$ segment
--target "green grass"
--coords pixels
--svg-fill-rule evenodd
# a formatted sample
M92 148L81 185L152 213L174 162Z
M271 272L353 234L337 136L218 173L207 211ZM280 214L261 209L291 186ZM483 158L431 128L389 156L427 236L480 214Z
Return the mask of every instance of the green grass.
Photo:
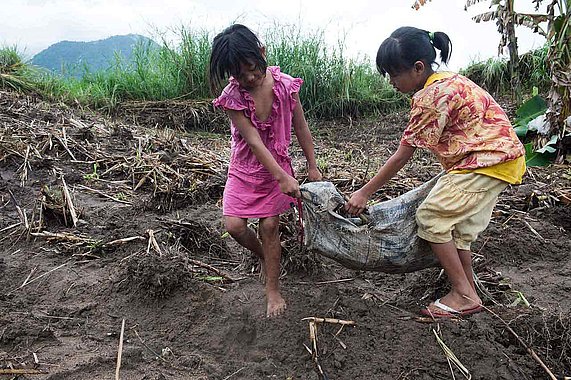
M180 29L180 36L182 40L179 46L170 46L165 40L158 50L147 44L140 44L135 47L132 62L126 62L120 55L116 55L108 70L93 72L85 71L81 78L55 76L44 72L38 79L38 86L48 96L78 103L100 109L113 109L119 102L131 100L162 100L183 98L190 99L202 99L208 97L208 88L205 82L205 72L209 51L209 36L205 34L193 37L186 30Z
M28 65L25 64L21 57L21 54L16 47L8 47L0 49L0 88L9 88L20 91L29 91L33 89L33 83L30 83L29 78L31 72Z
M491 58L485 61L472 63L465 69L460 72L467 76L475 82L482 86L492 93L501 94L505 94L511 91L510 77L507 58ZM547 54L547 48L546 46L521 55L519 65L522 89L528 92L535 86L541 91L547 91L550 85L546 60Z
M210 99L207 71L213 34L207 31L195 31L181 27L176 31L178 43L172 43L163 38L158 49L139 44L135 49L133 62L129 63L117 55L108 70L95 72L85 71L81 78L55 76L43 70L28 70L25 76L26 81L33 83L35 88L47 97L70 103L77 103L94 108L111 110L121 102L131 100ZM386 112L408 106L405 97L395 92L385 79L378 74L369 61L347 58L342 42L336 47L330 47L324 42L323 33L318 31L305 33L297 26L276 25L260 34L267 47L269 65L280 65L283 72L303 78L304 82L300 95L308 117L322 117L364 116Z
M0 48L0 86L27 91L35 91L50 99L111 111L122 102L132 100L160 100L179 99L200 100L211 99L207 70L214 33L203 30L193 30L182 27L175 31L176 42L171 42L161 36L158 49L142 43L135 47L133 62L127 62L118 54L111 63L109 70L94 72L85 71L81 78L57 76L24 63L16 48ZM279 65L283 72L305 80L300 95L307 117L324 118L370 116L408 107L407 97L394 90L376 70L370 58L349 58L345 51L344 41L340 41L334 46L327 44L322 30L307 31L298 26L276 24L261 32L260 37L267 47L269 65ZM510 86L506 60L492 59L469 66L462 72L492 92L506 91ZM540 49L534 52L522 55L521 60L523 89L538 86L541 90L549 86L545 65L546 49Z
M389 111L407 106L404 96L396 92L388 83L373 67L371 62L348 58L344 52L344 44L340 41L336 47L328 46L324 39L323 32L319 31L302 33L297 26L273 28L271 33L265 37L267 47L269 64L280 66L282 71L296 77L300 77L305 81L300 93L306 112L313 116L324 117L357 116L375 114Z

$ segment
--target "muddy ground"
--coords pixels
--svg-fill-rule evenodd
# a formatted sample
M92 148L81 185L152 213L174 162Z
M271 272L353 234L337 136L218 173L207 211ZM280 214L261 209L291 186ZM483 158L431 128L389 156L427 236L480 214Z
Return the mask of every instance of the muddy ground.
M289 309L280 319L265 319L263 290L255 260L223 233L220 203L229 144L222 127L201 120L207 113L190 112L197 118L190 126L171 118L174 129L151 117L109 119L93 113L41 101L37 98L0 91L0 379L115 379L118 357L121 352L120 378L125 380L232 379L320 379L307 347L311 347L306 317L325 317L356 321L356 325L318 324L319 362L328 379L461 379L466 377L448 358L438 341L444 343L474 379L550 379L548 373L523 345L531 349L555 376L571 375L571 215L570 208L571 170L568 165L530 169L523 185L505 190L500 199L489 227L472 247L487 311L464 319L433 322L417 318L421 307L448 290L446 279L437 268L399 275L348 270L330 260L304 250L297 244L295 214L282 218L284 249L282 285ZM368 121L322 121L313 125L319 164L326 177L347 194L361 185L395 149L407 117L403 112ZM440 169L430 155L422 152L376 197L381 200L397 196L436 175ZM300 181L304 178L302 155L296 145L292 152Z

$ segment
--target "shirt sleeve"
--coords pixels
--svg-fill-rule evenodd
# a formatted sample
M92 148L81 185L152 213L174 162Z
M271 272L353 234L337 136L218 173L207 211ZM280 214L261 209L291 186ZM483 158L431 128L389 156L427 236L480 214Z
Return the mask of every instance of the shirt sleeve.
M435 149L439 143L444 129L449 121L449 105L446 94L439 95L432 92L413 98L409 122L405 130L401 139L401 144L418 148Z

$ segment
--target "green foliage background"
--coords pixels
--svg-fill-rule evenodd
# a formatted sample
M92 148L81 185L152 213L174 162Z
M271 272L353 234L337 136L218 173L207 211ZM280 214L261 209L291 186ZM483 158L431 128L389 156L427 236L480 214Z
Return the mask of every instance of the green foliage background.
M121 102L133 100L159 100L182 99L202 101L212 99L208 83L207 72L213 34L207 31L180 27L175 33L175 43L160 37L160 43L134 36L123 36L121 44L114 38L100 41L95 45L93 53L99 58L94 65L76 65L75 69L81 69L81 75L59 75L53 59L50 64L56 72L40 68L34 65L47 57L48 52L35 58L30 62L23 62L15 47L0 49L0 72L2 76L2 85L40 93L50 99L111 111ZM307 31L298 26L276 24L259 35L267 48L269 65L279 65L284 73L303 78L304 82L300 95L308 117L325 118L367 116L377 115L408 107L408 97L395 91L387 80L379 75L369 57L353 58L346 55L344 41L339 41L334 47L326 43L323 30ZM509 78L506 60L488 60L470 66L462 72L492 92L500 92L504 89L509 89ZM522 77L527 78L527 85L546 88L549 82L545 72L545 50L541 49L522 56L522 65L527 71ZM120 46L128 53L112 54L113 46ZM108 54L102 51L105 44ZM77 53L70 54L72 61ZM100 58L106 57L105 64ZM73 46L83 48L82 44Z

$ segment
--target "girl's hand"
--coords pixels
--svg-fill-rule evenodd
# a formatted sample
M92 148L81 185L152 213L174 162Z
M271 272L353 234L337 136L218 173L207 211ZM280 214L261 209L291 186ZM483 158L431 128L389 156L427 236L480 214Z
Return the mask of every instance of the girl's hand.
M297 180L291 176L288 175L283 178L284 179L278 180L281 192L290 196L297 198L301 198L300 186Z
M321 181L323 177L319 169L315 168L311 169L312 168L308 169L308 180L311 181Z
M349 214L353 216L357 216L361 214L365 210L368 199L368 195L365 194L362 189L357 191L352 194L349 200L345 205L345 209Z

